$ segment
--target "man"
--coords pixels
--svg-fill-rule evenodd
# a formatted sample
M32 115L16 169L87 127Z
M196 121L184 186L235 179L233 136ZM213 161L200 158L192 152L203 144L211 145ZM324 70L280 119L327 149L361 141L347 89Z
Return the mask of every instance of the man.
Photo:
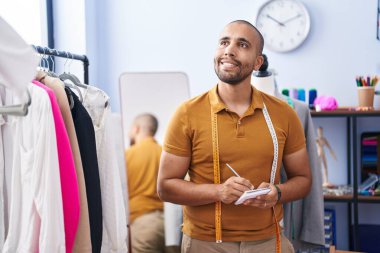
M154 136L158 127L158 121L152 114L142 114L136 117L130 130L129 135L131 142L131 146L126 152L126 160L128 183L129 199L132 249L133 253L159 253L164 252L165 243L164 238L163 204L156 193L158 168L162 149L160 145L155 141Z
M277 221L281 220L283 211L281 203L300 199L308 194L311 184L310 171L302 126L295 112L285 103L261 92L251 86L251 74L253 70L258 70L262 63L263 37L253 25L246 21L238 20L228 24L222 32L214 60L215 71L219 79L218 85L206 93L182 104L177 110L168 128L160 165L158 180L158 192L162 200L184 205L184 216L182 252L255 252L284 252L294 252L292 245L281 233ZM269 187L271 191L267 194L246 201L241 205L233 205L245 191L255 188ZM285 166L289 181L279 184L281 160ZM227 167L226 162L241 176L236 176ZM182 180L188 172L191 181Z

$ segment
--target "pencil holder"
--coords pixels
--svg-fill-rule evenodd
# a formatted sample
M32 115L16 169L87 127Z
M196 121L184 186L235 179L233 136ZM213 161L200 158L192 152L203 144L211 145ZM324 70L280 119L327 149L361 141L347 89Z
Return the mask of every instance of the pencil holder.
M359 107L373 107L374 96L375 92L375 87L371 86L366 86L362 87L357 87L358 97L358 103Z

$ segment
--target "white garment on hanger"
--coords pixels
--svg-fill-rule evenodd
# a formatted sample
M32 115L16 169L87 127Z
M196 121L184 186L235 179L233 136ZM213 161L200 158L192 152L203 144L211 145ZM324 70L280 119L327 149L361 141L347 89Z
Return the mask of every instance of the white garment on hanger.
M0 16L0 84L10 89L7 90L0 86L0 106L4 104L8 105L12 104L14 94L23 99L24 92L27 88L29 82L34 78L39 59L34 49L24 41L10 25ZM9 120L5 120L0 114L0 252L2 251L5 238L8 232L8 225L10 190L10 185L12 170L13 135L11 133L11 128Z
M13 157L13 141L14 137L13 135L12 128L11 117L7 116L2 116L5 120L4 124L1 128L2 132L2 136L4 157L4 186L3 190L4 212L4 218L5 238L7 237L9 225L10 202L11 190L12 171ZM4 104L12 104L14 103L13 99L13 95L11 90L0 87L1 91L2 89L1 95L3 99Z
M164 202L164 210L165 232L165 245L168 246L180 246L181 244L182 235L181 228L181 224L183 223L182 212L182 206L168 202Z
M125 157L124 152L116 152L117 159L120 176L121 183L124 202L125 208L125 215L127 218L127 222L129 225L129 202L128 185L127 181ZM111 125L113 136L112 136L114 144L114 150L124 150L124 138L120 138L123 136L122 121L121 114L117 113L111 113Z
M45 91L34 85L30 84L28 88L32 99L28 114L23 117L13 117L13 129L14 143L10 206L8 235L4 244L3 253L25 253L23 252L33 253L37 252L44 253L66 253L65 246L65 236L63 216L62 198L55 128L50 99Z
M118 169L117 152L114 148L111 116L111 112L108 95L104 91L89 85L83 92L83 104L90 116L94 125L95 133L101 190L103 218L103 233L102 248L101 252L108 253L122 253L127 252L127 219L125 215L125 209L119 170ZM123 153L123 149L118 151Z
M39 58L34 49L23 40L5 20L0 17L0 83L13 90L19 97L26 89L29 82L32 81L36 73L36 68L39 62Z
M0 114L0 252L2 249L4 244L5 238L4 211L4 187L5 169L5 165L4 148L2 132L3 126L5 124L5 120L3 116L3 115ZM1 89L1 86L0 89L0 106L4 105L3 104L2 94L3 92L5 96L5 89Z

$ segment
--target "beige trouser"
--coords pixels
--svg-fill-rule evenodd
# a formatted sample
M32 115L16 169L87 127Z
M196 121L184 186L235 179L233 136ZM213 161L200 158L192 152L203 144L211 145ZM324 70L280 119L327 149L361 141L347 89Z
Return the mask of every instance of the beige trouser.
M217 243L213 242L197 240L198 239L193 239L183 233L182 247L181 250L182 253L201 253L205 252L210 253L275 253L276 239L275 237L271 239L266 240L254 241L230 242ZM282 235L281 238L281 253L294 253L294 249L292 245L286 237Z
M131 235L132 253L163 253L165 248L164 229L163 211L154 211L143 215L135 219L131 226Z

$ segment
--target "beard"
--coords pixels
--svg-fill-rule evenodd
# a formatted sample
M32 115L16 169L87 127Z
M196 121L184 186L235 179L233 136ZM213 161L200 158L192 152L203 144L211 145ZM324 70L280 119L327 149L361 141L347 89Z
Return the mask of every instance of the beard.
M219 79L221 81L228 84L232 85L236 85L240 83L244 80L246 79L252 74L254 67L248 64L244 65L241 62L234 60L238 68L238 70L234 72L227 72L221 69L220 67L222 63L221 62L221 58L217 58L219 59L214 59L214 68L215 72Z

